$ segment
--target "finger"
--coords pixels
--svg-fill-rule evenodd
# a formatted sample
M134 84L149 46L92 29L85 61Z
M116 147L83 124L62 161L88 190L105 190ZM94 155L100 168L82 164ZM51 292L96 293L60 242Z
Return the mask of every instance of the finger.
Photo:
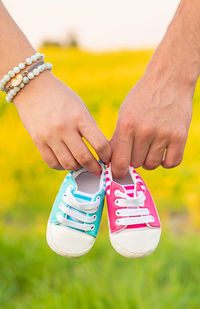
M151 139L147 139L138 134L137 133L134 139L133 144L133 145L131 162L134 168L137 168L143 165L146 159L152 141Z
M115 133L111 141L112 155L111 162L112 172L114 177L117 178L122 178L127 174L129 166L131 159L132 148L133 142L133 137L129 134L124 135L126 134L120 133L119 131Z
M56 156L52 150L49 146L46 145L41 147L40 146L39 150L42 157L45 162L53 169L59 170L63 170L63 168Z
M110 145L108 141L100 130L95 122L96 121L91 120L91 123L86 126L82 126L80 129L80 133L90 144L98 155L99 159L105 163L109 163L111 158L111 149Z
M166 141L161 141L157 139L157 140L155 139L152 143L150 147L144 163L143 166L146 169L151 170L157 168L162 162L165 151L167 144L166 146Z
M82 166L87 170L93 174L97 175L98 176L101 174L102 170L101 166L92 154L84 142L79 134L74 134L71 139L71 143L67 143L68 146L72 154L78 163Z
M186 144L179 145L181 144L179 144L172 143L168 145L167 148L164 158L161 164L164 168L172 168L178 166L182 162L185 145Z
M55 142L51 145L50 146L54 152L60 163L64 169L69 171L71 170L75 170L79 168L80 168L80 166L73 156L69 149L68 148L63 141L58 141L60 142Z

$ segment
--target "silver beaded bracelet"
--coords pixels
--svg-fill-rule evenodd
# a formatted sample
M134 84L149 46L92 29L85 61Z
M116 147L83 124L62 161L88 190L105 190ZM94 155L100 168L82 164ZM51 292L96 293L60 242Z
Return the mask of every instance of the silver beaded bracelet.
M0 91L4 91L7 83L11 80L15 81L14 82L19 80L20 76L17 75L28 65L31 65L32 63L45 58L44 54L40 53L36 53L29 58L28 58L23 62L19 63L19 65L15 67L10 71L6 74L4 76L0 81ZM15 80L14 78L15 76Z
M20 75L13 85L13 82L12 85L13 86L15 87L9 91L6 97L6 101L9 103L10 103L14 100L13 99L21 89L25 87L25 85L29 83L29 81L33 79L41 73L46 70L51 70L52 68L52 64L50 63L45 63L40 65L36 68L34 68L32 72L26 72L27 74L27 76L23 76L23 73L17 75Z

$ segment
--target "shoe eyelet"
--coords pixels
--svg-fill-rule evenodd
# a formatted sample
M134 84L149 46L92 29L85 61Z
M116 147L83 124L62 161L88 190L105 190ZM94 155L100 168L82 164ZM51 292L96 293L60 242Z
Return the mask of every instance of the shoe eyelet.
M155 220L153 216L151 216L151 222L154 222Z
M62 197L63 201L67 195L65 194L63 194Z
M119 204L119 200L117 198L115 201L115 205L118 205Z
M95 224L91 225L90 231L93 231L95 229L95 225L93 225Z
M116 210L115 214L117 215L115 216L120 216L119 210Z
M114 191L114 194L117 198L119 195L120 189L119 191L118 189Z
M118 219L114 222L116 222L116 225L120 225L119 219Z
M97 218L97 215L94 215L93 218L95 222Z

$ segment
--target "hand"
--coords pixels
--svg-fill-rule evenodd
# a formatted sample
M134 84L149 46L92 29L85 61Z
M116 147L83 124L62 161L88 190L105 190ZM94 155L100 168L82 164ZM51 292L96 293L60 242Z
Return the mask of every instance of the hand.
M127 173L129 164L132 163L135 168L142 166L146 169L154 169L161 165L166 168L172 168L180 164L183 158L183 154L187 138L192 115L192 102L195 86L194 84L181 80L179 75L177 77L173 70L167 69L157 75L150 67L140 80L131 90L128 94L120 109L117 125L111 141L111 145L113 153L111 162L114 176L118 178L122 177Z
M101 173L101 167L88 148L82 139L82 137L86 139L94 149L103 162L107 162L110 160L111 152L110 146L108 142L97 126L80 97L51 73L46 71L27 85L16 97L14 101L24 126L28 131L44 160L51 168L58 169L74 170L82 166L92 173L98 175Z

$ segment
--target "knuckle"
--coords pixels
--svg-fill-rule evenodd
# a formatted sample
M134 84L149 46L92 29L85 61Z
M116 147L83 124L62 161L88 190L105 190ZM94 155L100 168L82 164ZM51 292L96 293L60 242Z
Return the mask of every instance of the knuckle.
M65 154L61 154L59 157L59 161L60 161L64 169L69 171L70 170L76 170L78 167L78 163L76 163L76 161L72 158L74 157L69 157L69 156Z
M90 158L87 152L82 151L80 154L80 163L83 165L88 165L90 161Z
M59 157L59 161L60 161L64 169L69 170L70 170L70 163L68 159L64 156L63 155Z
M130 133L133 129L133 120L129 118L128 118L124 120L120 123L119 127L120 125L120 129L122 133L126 134Z
M126 170L127 166L127 161L125 159L122 158L118 159L118 160L115 165L117 165L115 166L119 169L118 170L122 171Z
M113 173L114 177L119 178L117 179L125 177L127 172L125 171L127 170L120 170L116 167L114 168L113 169Z
M167 130L160 129L158 133L158 137L160 141L168 139L169 135L170 137L170 132Z
M64 165L63 163L64 168L69 171L71 170L75 171L73 170L76 170L78 167L79 166L74 163L67 163Z
M125 176L126 176L128 167L127 164L126 160L121 158L121 159L116 160L116 161L113 165L112 163L113 169L113 173L116 178L121 178Z
M181 159L169 160L168 160L164 163L164 167L166 168L170 168L168 169L176 167L181 164L182 160L182 157Z
M172 136L172 140L176 143L182 143L186 140L187 136L186 132L184 131L186 130L182 130L174 132L173 132L171 136Z
M144 167L145 169L152 170L157 168L160 164L160 162L151 160L147 160L146 162L145 160Z
M58 132L62 132L66 127L66 123L62 121L57 121L59 122L55 122L53 125L53 130L57 131Z
M154 127L149 125L150 126L144 126L140 128L140 137L141 135L144 139L148 139L152 137L155 133L155 129Z
M47 165L48 164L50 168L55 169L59 169L60 167L57 161L47 161Z
M33 136L32 134L32 139L35 145L37 146L41 145L42 141L41 134L37 133L36 132Z
M99 152L103 152L104 151L108 144L106 140L102 140L104 141L99 142L96 147L96 151Z
M138 168L142 166L143 164L143 162L142 161L138 161L134 160L130 163L132 164L134 168Z
M52 132L54 132L53 129L48 129L48 131L47 129L45 133L44 131L43 138L45 141L50 141L51 140L53 135Z
M76 162L72 163L71 162L70 168L67 170L74 170L72 171L79 169L80 165L79 167L78 163L74 163Z
M79 125L84 125L88 122L85 121L85 117L82 116L84 115L80 112L76 110L76 111L73 112L73 120L75 123L79 123Z

